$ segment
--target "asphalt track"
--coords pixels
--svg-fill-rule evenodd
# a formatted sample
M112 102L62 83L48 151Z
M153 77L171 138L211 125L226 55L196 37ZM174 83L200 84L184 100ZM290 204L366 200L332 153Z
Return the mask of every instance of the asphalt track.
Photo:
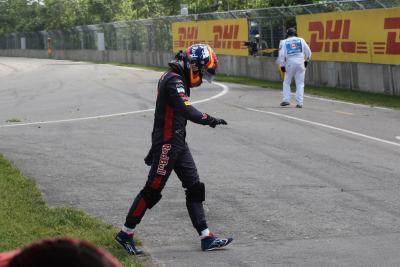
M305 97L304 109L280 108L280 91L233 84L207 85L192 91L192 101L205 100L194 105L200 110L227 120L230 125L214 128L188 123L188 140L201 177L206 185L206 212L211 230L222 236L233 236L236 240L225 250L204 253L200 249L200 243L187 215L184 192L175 174L170 177L159 204L148 212L137 229L137 233L154 262L162 266L400 266L400 226L400 111ZM0 151L28 176L35 179L49 205L75 207L120 227L133 198L144 184L149 169L142 161L149 147L157 80L160 72L78 62L1 57L0 62ZM20 119L19 123L5 122L13 118Z

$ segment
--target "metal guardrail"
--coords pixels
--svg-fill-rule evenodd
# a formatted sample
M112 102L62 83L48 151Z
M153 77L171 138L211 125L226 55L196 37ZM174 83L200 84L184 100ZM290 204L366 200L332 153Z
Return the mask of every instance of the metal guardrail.
M273 7L260 9L234 10L226 12L218 12L188 15L184 16L173 16L127 21L123 21L92 25L79 26L63 30L55 30L25 33L11 33L0 36L0 49L21 49L21 43L25 49L47 49L47 38L51 36L54 49L62 50L67 49L97 49L97 33L104 32L105 50L172 51L172 45L171 26L173 22L241 18L247 18L249 22L249 40L257 32L260 36L265 48L276 48L279 44L279 40L283 39L286 26L295 26L295 16L306 14L379 8L388 8L400 6L400 0L344 0L340 1L319 1L318 3L285 7ZM20 39L24 37L24 43Z

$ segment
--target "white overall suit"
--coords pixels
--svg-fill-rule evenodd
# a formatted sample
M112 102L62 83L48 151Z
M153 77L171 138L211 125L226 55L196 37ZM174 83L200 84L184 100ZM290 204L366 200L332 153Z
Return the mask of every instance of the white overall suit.
M306 68L304 62L309 60L311 57L311 51L304 39L299 37L292 36L282 41L281 40L282 47L279 52L278 63L286 69L285 77L283 83L283 102L287 102L290 103L291 94L290 85L293 78L295 78L296 88L296 99L297 105L303 106L304 83L305 73Z

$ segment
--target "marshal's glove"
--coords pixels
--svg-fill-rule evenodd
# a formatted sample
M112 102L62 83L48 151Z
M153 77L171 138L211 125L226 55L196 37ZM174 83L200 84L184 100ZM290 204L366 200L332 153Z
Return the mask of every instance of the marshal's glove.
M280 68L283 73L287 72L286 71L286 68L283 66L280 67Z
M209 116L209 126L213 128L217 127L215 126L218 125L227 125L227 122L223 119L215 118L211 116Z
M309 61L307 60L303 62L305 63L304 64L304 65L306 69L309 63Z

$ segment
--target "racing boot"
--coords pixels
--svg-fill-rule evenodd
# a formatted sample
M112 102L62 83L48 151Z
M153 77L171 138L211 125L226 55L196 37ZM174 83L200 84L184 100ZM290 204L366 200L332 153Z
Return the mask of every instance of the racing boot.
M213 235L215 234L211 233L210 232L209 236L205 237L201 239L201 247L203 251L210 251L220 249L226 246L232 242L233 240L233 238L220 238Z
M120 231L115 237L116 240L129 254L134 255L139 255L143 254L143 251L136 248L134 239L133 238L133 234L130 234L130 235L122 231Z

